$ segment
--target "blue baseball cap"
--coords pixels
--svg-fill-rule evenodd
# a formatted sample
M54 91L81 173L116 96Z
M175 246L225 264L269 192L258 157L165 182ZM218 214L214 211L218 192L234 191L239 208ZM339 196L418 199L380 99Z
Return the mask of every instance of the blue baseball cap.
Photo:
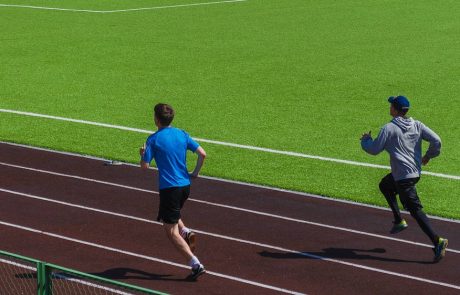
M409 100L404 96L390 96L387 101L394 105L395 109L399 110L400 111L405 111L409 110L410 106Z

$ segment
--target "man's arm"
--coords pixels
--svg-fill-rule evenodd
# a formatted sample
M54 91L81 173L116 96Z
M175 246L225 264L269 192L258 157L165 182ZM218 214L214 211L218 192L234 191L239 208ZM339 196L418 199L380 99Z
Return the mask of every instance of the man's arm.
M143 161L143 159L145 152L146 145L144 143L143 148L142 146L139 150L139 153L141 158L140 163L140 167L143 169L148 169L149 167L149 163Z
M368 133L363 134L361 138L361 145L363 150L372 155L376 155L383 151L385 146L386 140L386 132L385 128L382 128L379 134L375 140L373 140L370 134L370 132Z
M441 140L439 136L433 131L429 128L423 124L421 124L422 135L422 139L430 142L429 148L425 154L422 158L422 164L425 165L429 162L431 158L437 157L440 153L441 147Z
M195 168L191 174L190 172L190 177L193 178L199 177L198 176L200 171L203 165L204 161L206 157L206 153L204 149L200 146L196 149L195 153L198 155L197 162Z

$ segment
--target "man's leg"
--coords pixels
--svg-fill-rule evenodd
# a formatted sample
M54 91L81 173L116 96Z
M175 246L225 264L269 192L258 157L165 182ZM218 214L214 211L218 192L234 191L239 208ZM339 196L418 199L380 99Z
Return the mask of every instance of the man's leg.
M164 226L165 232L168 238L184 258L185 258L188 264L194 255L193 254L190 249L190 248L182 237L180 236L179 231L179 227L177 223L175 224L170 224L164 223Z
M179 231L182 231L185 227L184 223L183 223L182 219L179 219L178 222Z
M179 227L179 232L190 248L191 251L194 252L196 247L196 237L195 233L185 226L179 215L178 225ZM182 209L190 194L190 185L181 188L180 209Z
M164 222L163 227L165 229L166 235L171 242L174 246L184 258L185 258L192 268L195 266L195 267L200 264L200 261L195 257L190 249L190 248L185 241L181 236L179 233L179 227L177 223L175 224L171 224L165 223Z
M189 191L189 187L174 187L160 190L160 203L157 221L163 221L163 227L168 238L174 246L185 259L192 269L192 278L205 272L204 268L196 256L194 256L190 248L184 239L180 234L179 229L179 224L184 227L181 217L180 211L184 203L188 196Z
M386 175L381 181L379 185L380 190L384 196L388 203L391 209L394 216L394 224L398 224L402 222L402 220L396 197L397 191L396 184L393 177L391 173L387 175Z
M448 244L448 240L442 238L437 235L431 227L430 222L428 218L422 209L423 207L420 201L416 191L415 184L418 182L419 178L413 179L408 179L398 182L398 190L401 200L406 208L417 222L424 233L429 237L432 242L434 246L434 262L440 261L445 255L446 249Z
M407 179L398 181L397 185L398 191L401 201L406 209L410 212L411 216L415 219L422 230L430 239L435 246L437 245L439 240L439 236L435 233L431 226L430 222L428 218L422 209L423 207L418 196L415 186L419 179L420 178L415 178L411 179Z
M181 236L185 236L183 235L191 231L190 229L186 227L181 218L180 220L179 218L178 222L179 234L180 232Z
M193 252L195 251L196 243L196 237L195 233L190 230L190 229L186 227L181 219L180 218L178 222L179 232L180 234L185 241L188 245L189 246L191 251Z
M195 279L206 272L204 266L200 262L196 256L194 256L190 248L185 241L181 236L179 232L179 228L178 224L168 224L164 223L164 227L166 234L170 240L176 248L187 261L192 270L192 272L188 279L196 280Z
M428 218L422 209L414 209L416 210L411 210L409 211L412 217L415 219L422 230L430 239L435 246L436 246L439 240L439 236L435 233L431 226L430 222Z

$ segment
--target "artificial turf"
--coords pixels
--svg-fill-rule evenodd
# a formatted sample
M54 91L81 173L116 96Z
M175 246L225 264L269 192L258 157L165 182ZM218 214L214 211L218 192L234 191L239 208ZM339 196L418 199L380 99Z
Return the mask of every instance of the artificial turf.
M458 38L460 23L460 3L456 1L363 1L304 0L276 1L250 0L246 2L103 14L0 7L0 24L2 31L0 46L0 108L33 112L153 130L152 109L156 102L168 102L176 108L177 114L174 124L196 137L362 162L388 165L388 155L373 157L362 152L359 143L360 134L371 130L375 136L382 125L390 120L387 96L401 94L408 96L412 104L410 115L421 120L438 133L443 141L442 153L424 169L430 171L460 176L460 101L456 96L460 91L459 75L460 43ZM202 143L209 155L203 174L262 184L385 206L376 186L386 170L270 154ZM137 162L137 148L147 135L0 113L0 140L17 142L133 162ZM424 175L418 187L426 211L436 215L460 219L459 181ZM191 3L193 1L20 1L4 0L5 3L82 9L109 10Z

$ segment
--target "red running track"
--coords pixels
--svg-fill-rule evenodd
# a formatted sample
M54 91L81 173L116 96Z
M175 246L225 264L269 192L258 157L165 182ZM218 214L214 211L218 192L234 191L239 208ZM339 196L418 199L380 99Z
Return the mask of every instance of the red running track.
M433 253L427 239L409 215L409 229L395 236L388 233L393 215L387 210L278 190L208 178L200 178L193 182L191 196L183 211L183 218L187 225L198 232L197 255L210 272L195 282L186 281L189 271L184 262L167 240L160 225L154 221L158 206L156 170L144 171L132 165L106 165L102 160L2 143L0 147L0 213L1 249L68 267L141 286L175 294L260 294L285 293L328 294L460 294L460 251L456 248L460 241L460 222L432 218L433 227L442 235L449 239L449 249L444 260L432 264Z

